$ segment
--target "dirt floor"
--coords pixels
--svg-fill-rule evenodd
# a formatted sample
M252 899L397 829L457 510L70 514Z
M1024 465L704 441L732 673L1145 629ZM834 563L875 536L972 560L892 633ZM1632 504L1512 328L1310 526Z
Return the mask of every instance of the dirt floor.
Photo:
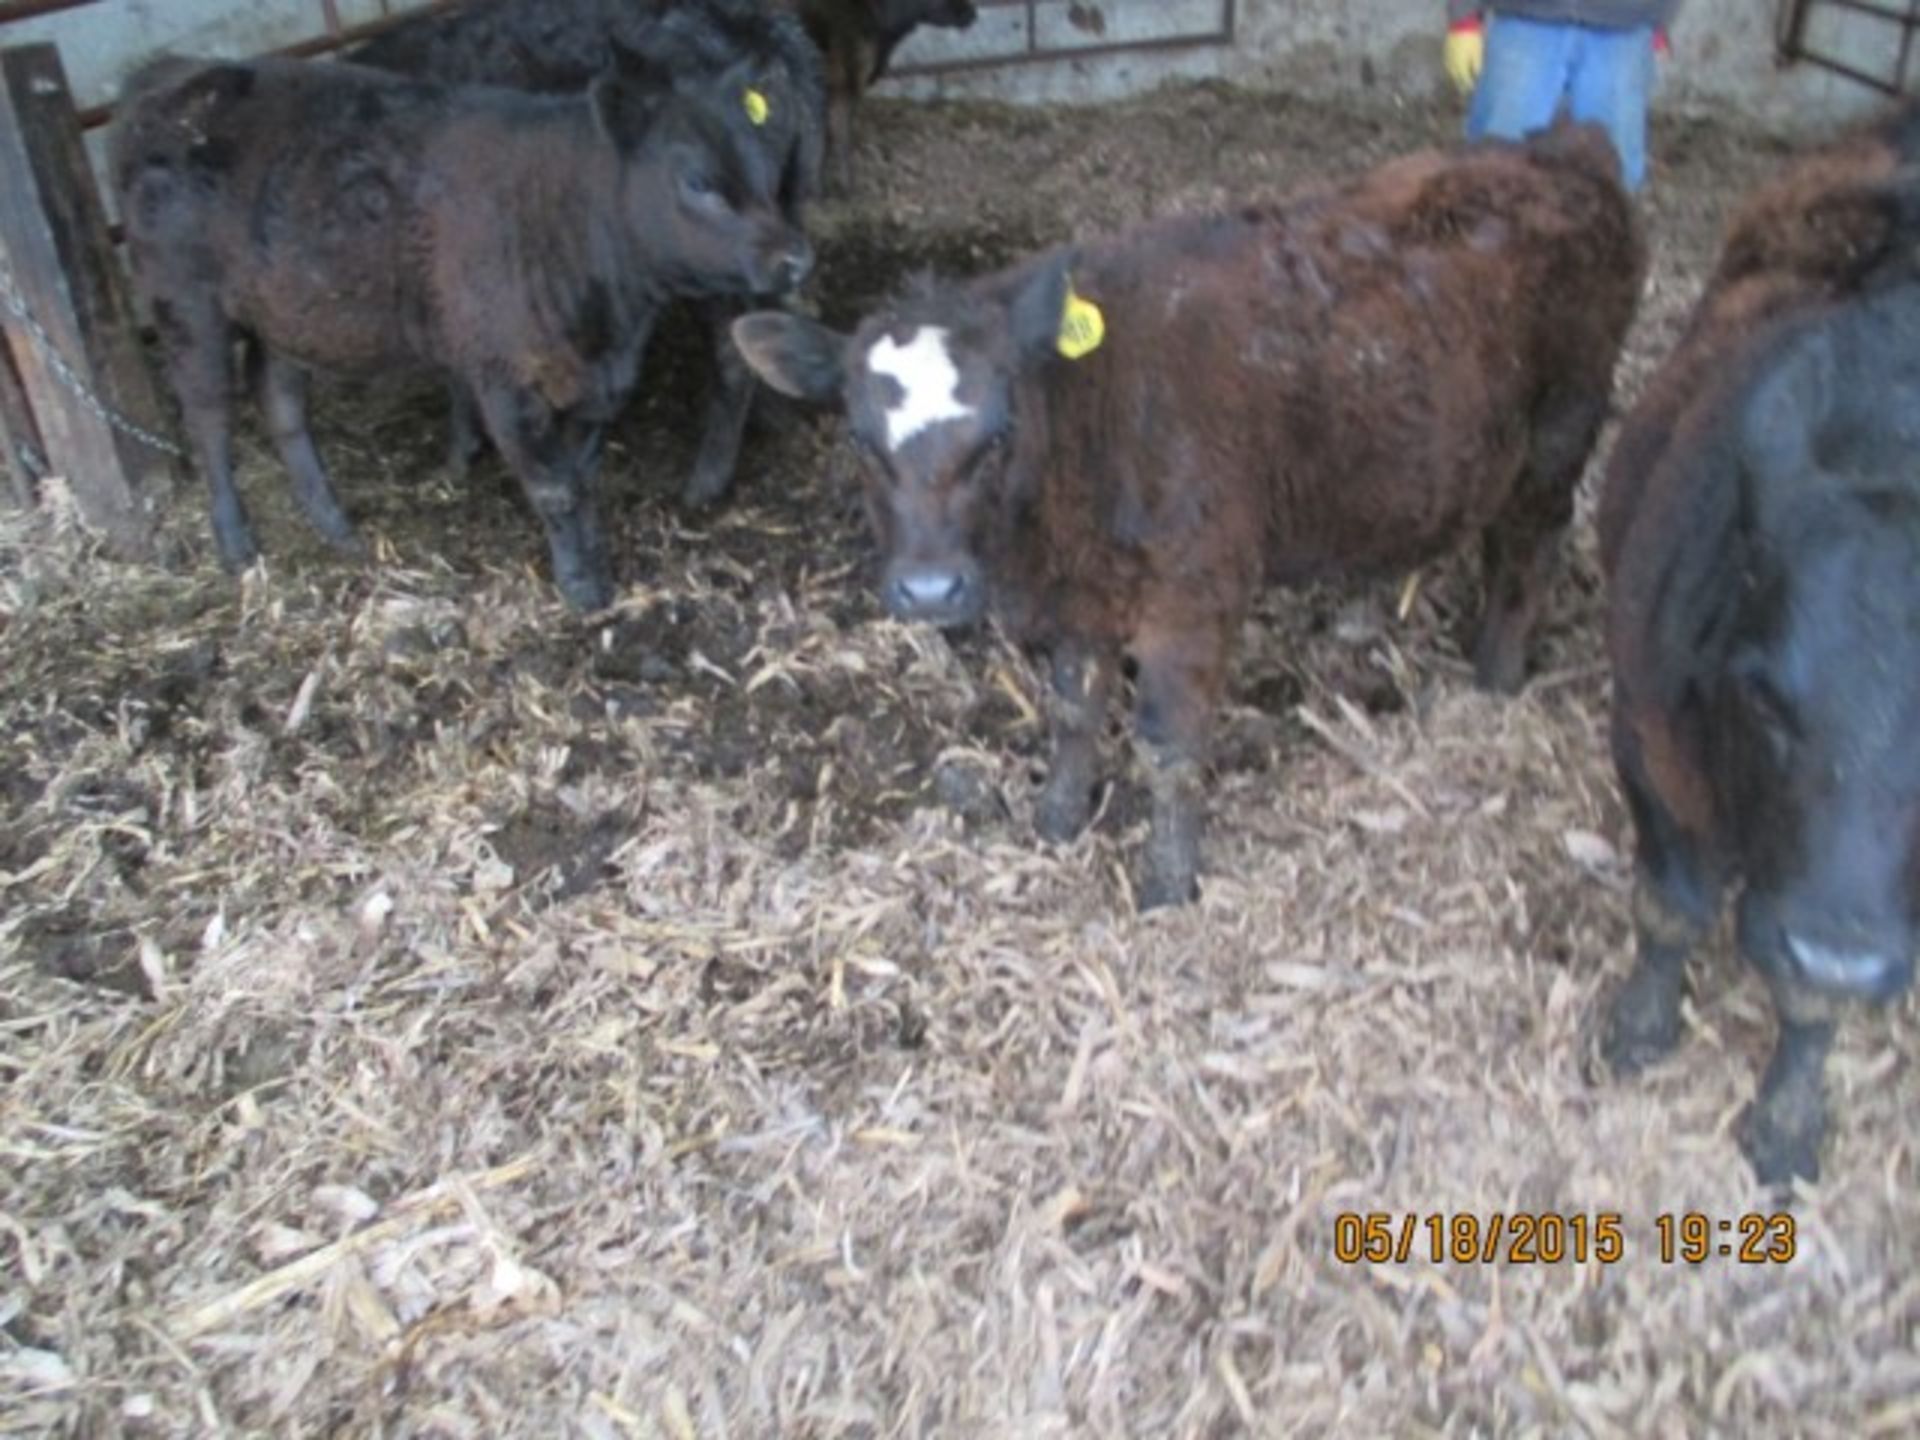
M1626 827L1605 753L1598 586L1585 522L1524 697L1500 703L1470 689L1454 636L1476 602L1465 563L1435 569L1403 622L1394 587L1272 597L1246 633L1216 766L1204 902L1140 920L1124 879L1143 832L1139 787L1123 770L1090 837L1050 849L1030 829L1043 750L1032 665L991 634L949 639L882 619L834 421L768 404L735 507L696 521L671 500L693 450L700 346L671 334L609 456L624 594L615 620L590 626L557 606L535 528L493 465L459 489L438 465L445 418L432 387L328 390L317 428L377 559L338 561L297 522L262 440L246 440L245 477L271 561L241 584L214 569L199 489L183 490L173 531L193 562L173 573L109 565L62 527L6 530L0 611L0 1432L87 1435L625 1436L1900 1435L1920 1430L1920 1166L1908 1117L1920 1104L1913 1002L1848 1021L1829 1074L1836 1125L1823 1184L1800 1195L1791 1264L1662 1263L1656 1216L1770 1210L1731 1138L1772 1040L1767 997L1723 947L1699 966L1684 1048L1632 1084L1590 1071L1597 1007L1629 965ZM920 265L985 268L1045 241L1278 189L1452 135L1447 109L1342 109L1202 87L1098 112L874 107L853 202L824 211L819 307L844 320ZM1767 145L1710 127L1665 126L1650 207L1657 262L1624 380L1630 401L1684 318L1730 199L1779 159ZM1620 1215L1619 1264L1442 1263L1342 1264L1339 1215Z

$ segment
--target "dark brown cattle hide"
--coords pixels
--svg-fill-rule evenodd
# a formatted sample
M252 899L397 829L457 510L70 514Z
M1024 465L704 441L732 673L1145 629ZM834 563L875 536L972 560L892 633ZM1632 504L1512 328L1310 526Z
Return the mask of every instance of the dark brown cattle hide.
M1048 253L998 276L927 289L872 317L849 339L789 316L750 316L735 329L751 364L780 389L842 403L867 463L869 504L886 562L883 598L901 616L959 624L990 610L1017 633L1052 649L1059 700L1054 768L1039 814L1046 834L1071 835L1088 816L1097 730L1121 655L1138 665L1136 721L1157 797L1143 901L1185 900L1194 886L1199 826L1196 781L1236 632L1261 584L1397 573L1480 535L1487 564L1487 602L1474 657L1483 684L1515 689L1582 469L1607 408L1616 356L1636 303L1645 258L1637 226L1604 136L1569 127L1529 142L1414 156L1266 210L1153 224L1117 238ZM1099 313L1105 337L1076 361L1061 353L1063 323Z

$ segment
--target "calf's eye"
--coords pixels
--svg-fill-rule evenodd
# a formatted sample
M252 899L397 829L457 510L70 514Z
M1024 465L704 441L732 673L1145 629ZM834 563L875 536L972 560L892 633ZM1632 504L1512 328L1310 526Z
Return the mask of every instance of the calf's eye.
M1790 752L1798 736L1799 728L1793 707L1784 695L1763 675L1748 674L1741 677L1741 691L1747 709L1757 722L1777 758L1784 759Z

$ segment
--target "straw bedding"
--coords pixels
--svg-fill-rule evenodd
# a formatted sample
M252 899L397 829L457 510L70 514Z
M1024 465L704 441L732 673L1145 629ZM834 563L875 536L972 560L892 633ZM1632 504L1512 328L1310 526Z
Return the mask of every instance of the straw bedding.
M378 559L360 566L325 555L293 517L265 442L246 438L243 470L270 564L238 585L212 569L198 489L185 490L171 529L194 563L170 572L113 566L62 523L8 527L0 595L0 1432L90 1435L666 1436L1895 1435L1920 1428L1913 1004L1848 1020L1829 1075L1837 1128L1823 1184L1796 1197L1800 1254L1787 1266L1661 1263L1655 1216L1768 1209L1730 1134L1772 1038L1765 993L1722 945L1700 963L1682 1051L1639 1081L1615 1084L1591 1068L1596 1007L1628 966L1627 830L1605 755L1598 581L1584 528L1544 632L1539 679L1512 703L1472 691L1454 639L1476 602L1470 566L1436 566L1401 617L1399 585L1271 597L1246 633L1217 757L1204 903L1142 921L1125 889L1145 810L1124 758L1092 835L1061 850L1033 840L1039 676L992 634L947 638L879 618L862 521L830 419L768 405L736 505L696 522L670 499L692 450L699 338L669 335L608 459L625 593L610 622L568 617L536 569L543 546L495 465L456 490L438 468L443 419L433 387L328 389L316 429ZM842 321L921 264L977 269L1042 242L1357 167L1451 133L1451 113L1191 89L1103 111L876 108L856 196L822 215L821 309ZM1688 125L1657 134L1656 266L1622 381L1630 399L1683 321L1730 199L1779 158L1744 135ZM1618 1212L1627 1252L1618 1264L1340 1263L1337 1216Z

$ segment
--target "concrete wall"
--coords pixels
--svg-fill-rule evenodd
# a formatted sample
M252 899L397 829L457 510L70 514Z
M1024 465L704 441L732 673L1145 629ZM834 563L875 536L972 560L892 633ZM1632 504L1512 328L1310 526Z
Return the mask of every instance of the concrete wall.
M1203 45L1184 51L1065 60L887 81L891 93L925 98L948 96L1031 102L1089 102L1131 94L1177 78L1214 78L1323 95L1362 92L1430 96L1443 84L1439 61L1444 0L1238 0L1237 38L1233 47ZM1874 108L1883 98L1860 84L1804 64L1783 68L1776 62L1775 24L1780 0L1684 0L1657 104L1671 111L1731 116L1783 134L1819 132ZM1891 77L1898 40L1898 28L1860 14L1823 6L1808 37L1810 45L1860 68ZM1022 11L986 12L974 32L921 31L900 54L901 66L1015 53L1020 47L1012 27ZM1094 4L1041 0L1040 13L1054 18L1054 34L1083 34L1089 11L1104 15L1108 32L1125 31L1137 16L1183 11L1195 30L1204 29L1188 0L1100 0Z

